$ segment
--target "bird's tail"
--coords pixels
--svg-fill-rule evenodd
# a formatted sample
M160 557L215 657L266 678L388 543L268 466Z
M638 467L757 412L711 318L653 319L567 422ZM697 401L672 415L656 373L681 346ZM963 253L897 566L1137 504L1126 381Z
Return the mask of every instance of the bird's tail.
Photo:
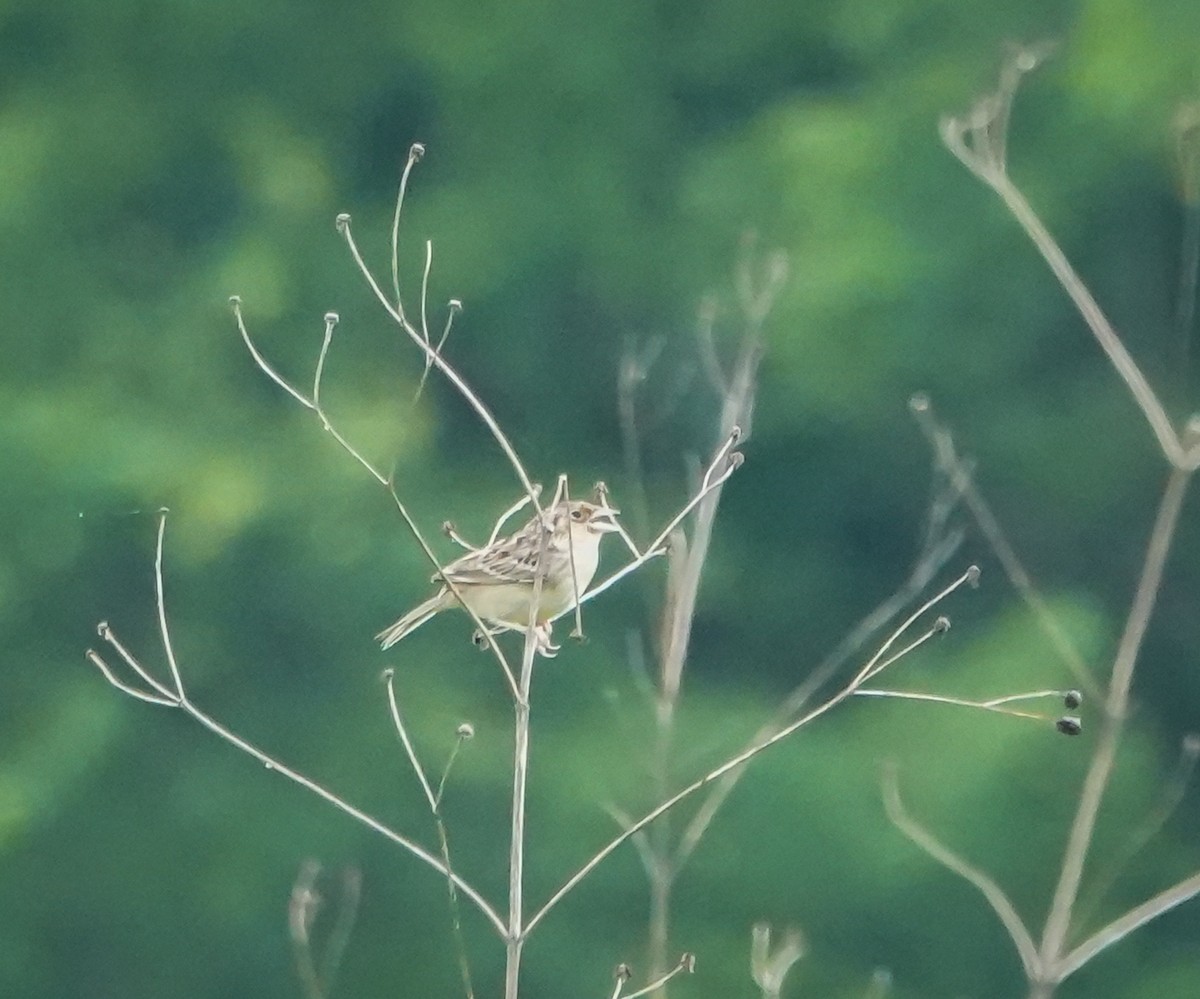
M443 590L408 612L390 626L375 636L384 650L388 649L449 605L446 599L448 594Z

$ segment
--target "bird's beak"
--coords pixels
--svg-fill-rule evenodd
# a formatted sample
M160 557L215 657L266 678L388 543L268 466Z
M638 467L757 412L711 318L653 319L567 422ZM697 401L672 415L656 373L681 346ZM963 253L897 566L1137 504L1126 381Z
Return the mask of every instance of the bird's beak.
M615 515L621 513L617 508L605 507L596 509L589 521L589 527L600 533L616 532L620 529L615 520Z

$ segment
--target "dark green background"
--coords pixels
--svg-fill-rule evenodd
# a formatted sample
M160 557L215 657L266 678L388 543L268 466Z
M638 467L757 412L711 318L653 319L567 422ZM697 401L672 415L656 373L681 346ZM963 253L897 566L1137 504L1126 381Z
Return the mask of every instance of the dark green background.
M424 238L436 243L431 299L465 301L448 354L499 415L537 478L605 479L628 496L615 405L616 370L625 344L665 338L650 402L683 385L677 404L646 420L648 489L660 517L684 496L687 457L713 446L715 405L695 371L694 310L706 292L724 293L745 231L789 254L793 275L770 321L753 436L724 500L695 625L675 767L680 782L728 754L858 618L899 583L912 557L928 491L928 449L905 412L909 394L926 389L979 463L979 479L1064 625L1099 668L1119 633L1165 469L1143 420L1058 287L999 203L938 143L936 122L990 86L1007 41L1056 38L1060 50L1017 99L1012 170L1178 417L1195 405L1192 335L1175 324L1184 219L1169 127L1180 103L1197 98L1200 7L1183 0L981 3L446 3L9 3L0 14L0 637L0 994L26 997L295 996L284 910L301 859L362 866L365 898L338 995L456 995L444 883L424 867L172 712L120 697L82 659L101 617L160 670L151 597L154 508L170 506L166 570L176 645L194 700L238 731L428 843L433 833L387 718L379 671L391 664L422 752L437 766L462 719L476 726L446 799L460 866L496 898L504 886L509 708L494 664L468 647L466 621L444 617L384 656L370 636L426 593L427 568L384 493L250 362L225 305L236 292L263 350L301 383L308 379L327 309L343 316L327 372L326 401L345 432L397 477L399 492L431 534L447 516L476 537L519 491L503 459L458 398L437 377L414 406L420 359L376 307L332 227L342 210L383 275L394 188L410 142L426 142L404 225L406 282L415 288ZM860 996L877 966L892 969L898 996L1021 995L1021 969L998 923L972 889L934 865L886 822L876 784L881 761L899 760L910 805L940 836L999 877L1030 922L1043 919L1090 745L1017 720L910 703L853 702L758 761L710 831L678 888L672 949L696 951L699 967L679 996L750 996L748 930L756 919L803 926L811 944L789 994ZM641 598L662 585L662 567L590 606L591 643L539 668L534 694L529 893L539 900L613 831L604 804L647 806L653 716L626 661L626 634L650 620ZM1101 871L1161 789L1200 702L1196 503L1189 502L1135 685L1136 712L1092 858ZM952 600L953 633L897 670L895 684L970 696L1068 685L1073 681L974 535L955 564L982 563L984 588ZM623 849L548 919L527 950L525 996L604 995L617 961L644 970L646 887L632 849ZM1200 992L1200 909L1193 901L1107 953L1062 989L1068 997L1186 997ZM1200 866L1197 795L1191 792L1168 827L1121 878L1095 918L1109 918ZM497 994L502 952L480 920L465 922L481 996ZM720 325L722 350L737 342L729 311Z

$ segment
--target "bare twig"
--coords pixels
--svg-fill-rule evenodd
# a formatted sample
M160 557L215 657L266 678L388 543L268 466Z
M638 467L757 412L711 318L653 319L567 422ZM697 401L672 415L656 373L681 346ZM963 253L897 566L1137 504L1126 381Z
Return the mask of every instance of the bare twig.
M296 968L308 999L328 999L332 992L335 978L354 926L361 896L361 873L355 868L347 868L341 873L338 905L333 924L328 931L320 961L313 954L313 933L324 898L317 884L322 871L318 861L309 859L302 864L294 883L288 906L288 921Z
M1055 965L1056 980L1061 981L1083 966L1100 952L1123 939L1131 932L1170 910L1200 894L1200 871L1160 893L1111 922L1061 958Z
M391 233L391 273L397 310L402 312L403 308L399 281L398 260L399 229L404 199L410 175L414 166L424 156L425 148L422 143L414 143L410 148L402 173L398 191Z
M314 398L309 398L294 387L274 369L257 348L251 338L244 321L239 296L232 296L230 300L236 323L245 345L258 366L272 380L303 406L315 412L323 426L344 450L354 458L375 480L386 487L390 480L361 454L336 428L318 402L320 381L333 330L338 321L337 314L332 312L325 314L325 331L314 383Z
M1030 610L1064 663L1071 671L1080 685L1090 697L1098 697L1099 685L1090 668L1047 604L1007 538L1000 524L975 483L968 464L957 454L952 433L935 418L931 401L926 394L920 393L910 398L910 411L929 443L937 463L950 478L1017 593Z
M617 988L613 995L619 999L639 999L659 989L676 976L682 974L690 974L694 972L695 962L695 956L689 953L682 954L674 967L635 992L622 994L619 989L627 978L623 979L619 973Z
M1104 717L1064 855L1061 871L1042 938L1041 959L1046 968L1055 967L1063 951L1101 803L1114 767L1117 746L1127 711L1129 692L1137 659L1158 595L1166 562L1191 473L1174 467L1167 481L1147 547L1141 574L1122 636L1115 655Z
M788 722L834 674L876 634L928 587L962 543L962 532L950 529L948 524L956 495L948 481L945 489L936 489L928 510L921 547L908 578L888 597L864 616L806 678L787 695L773 717L756 731L749 741L749 746L768 737ZM687 825L677 847L676 863L681 866L691 855L745 770L734 770L714 785Z
M469 737L461 726L455 748L444 771L436 794L427 778L402 717L394 687L394 671L389 669L384 674L390 711L393 723L409 761L421 785L437 830L442 860L447 870L453 870L450 853L448 832L441 811L441 799L448 772L458 748L464 739ZM474 999L474 995L469 961L463 936L456 888L453 878L447 878L447 884L451 918L451 925L464 992L467 999Z
M665 554L667 540L675 529L703 500L709 493L718 488L739 468L743 460L742 453L731 450L740 438L740 431L736 426L727 439L719 448L707 470L699 490L671 519L642 553L581 596L580 603L586 602L605 591L652 559Z
M537 512L542 513L530 478L514 447L490 410L454 367L447 362L408 320L402 310L392 304L382 290L372 271L368 267L353 237L349 215L343 214L337 217L337 229L342 235L360 272L384 309L410 339L422 350L424 355L449 381L479 417L504 453Z
M1012 708L1008 706L1014 702L1049 697L1062 698L1065 692L1059 691L1041 691L1009 695L988 699L970 699L922 692L868 688L860 688L854 692L856 696L865 696L938 703L993 712L1019 718L1034 720L1043 723L1059 724L1060 717Z
M751 957L751 975L761 991L763 999L779 999L785 981L793 966L804 956L806 949L805 939L800 930L793 928L786 930L779 945L773 951L771 947L771 926L764 922L755 924L752 928Z
M1200 753L1200 736L1191 733L1184 737L1174 772L1165 783L1158 801L1129 836L1116 856L1108 862L1100 877L1091 883L1085 904L1077 905L1075 920L1077 925L1084 926L1125 868L1158 833L1178 807L1182 800L1193 775Z
M963 585L976 582L979 570L973 566L912 614L885 642L882 649L841 691L762 741L732 757L710 772L694 781L646 813L599 850L559 887L528 922L527 929L532 930L548 912L613 851L637 832L690 796L784 739L850 697L861 684L863 678L882 657L882 651L889 649L915 622L918 618Z
M270 771L278 773L310 791L362 824L400 846L444 876L453 880L456 888L464 894L503 936L505 926L494 908L473 886L447 867L440 858L415 842L239 736L202 711L188 698L169 640L165 606L162 561L166 514L161 510L155 558L155 586L156 608L173 679L177 684L177 696L162 694L163 701L154 701L178 708L210 731L259 762ZM106 626L102 635L127 664L143 678L149 677L148 671L126 650ZM112 670L95 650L88 650L87 660L98 667L107 679L113 676ZM130 692L125 685L117 685L120 690ZM161 686L153 682L156 690Z
M900 797L898 783L894 767L885 769L883 784L884 801L889 818L905 835L938 862L976 887L983 895L1004 926L1014 944L1028 978L1034 980L1041 977L1041 961L1032 937L1008 897L991 877L955 854L938 841L906 812Z
M968 115L942 119L941 136L951 151L998 195L1032 241L1076 307L1144 415L1169 463L1176 468L1194 470L1200 462L1200 448L1195 443L1186 449L1158 397L1091 294L1020 190L1010 180L1007 168L1007 132L1013 98L1021 78L1044 60L1045 51L1028 48L1020 50L1003 68L998 89L978 102Z

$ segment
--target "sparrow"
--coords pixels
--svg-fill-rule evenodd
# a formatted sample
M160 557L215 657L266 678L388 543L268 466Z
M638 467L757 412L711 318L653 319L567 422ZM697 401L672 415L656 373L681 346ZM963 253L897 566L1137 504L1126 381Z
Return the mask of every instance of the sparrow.
M480 620L500 630L527 630L541 554L545 559L535 626L549 648L549 621L572 608L594 578L598 564L600 543L606 534L620 530L613 516L620 511L583 501L562 501L542 517L535 516L515 533L453 561L430 579L441 589L376 636L385 651L440 612L460 605L446 580L451 580L464 602Z

